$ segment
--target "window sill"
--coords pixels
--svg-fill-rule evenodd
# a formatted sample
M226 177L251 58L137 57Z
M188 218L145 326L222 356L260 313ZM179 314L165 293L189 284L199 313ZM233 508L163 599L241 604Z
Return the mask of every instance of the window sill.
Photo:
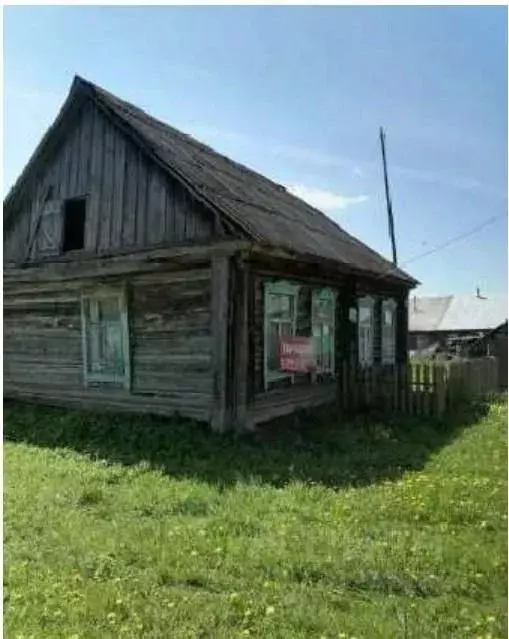
M107 388L109 387L117 389L121 389L130 390L130 384L129 380L122 378L115 378L108 376L95 375L93 376L88 376L85 380L85 386L91 388Z

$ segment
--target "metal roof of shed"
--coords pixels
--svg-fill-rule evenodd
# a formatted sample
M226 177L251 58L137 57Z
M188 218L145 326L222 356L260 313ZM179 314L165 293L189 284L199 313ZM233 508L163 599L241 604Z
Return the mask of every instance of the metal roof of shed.
M409 301L409 332L415 332L486 330L491 330L503 324L508 319L508 295L495 295L483 297L473 295L453 295L441 297L420 296L412 297Z

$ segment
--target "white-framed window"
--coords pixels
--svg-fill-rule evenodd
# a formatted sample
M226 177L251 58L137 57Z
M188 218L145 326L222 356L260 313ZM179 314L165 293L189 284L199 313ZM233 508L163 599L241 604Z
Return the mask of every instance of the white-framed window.
M312 295L312 331L316 361L316 372L320 374L335 374L335 309L336 293L330 288L321 289L313 290Z
M383 299L381 307L381 354L382 364L394 364L396 360L396 313L397 305L395 299Z
M130 381L129 333L126 296L124 288L101 288L90 292L84 292L82 296L82 335L84 374L85 384L110 383L129 388Z
M375 299L369 296L358 299L358 316L357 320L358 330L358 361L361 366L372 366L374 359L374 309Z
M296 331L297 307L299 286L288 281L278 281L274 282L266 282L264 291L265 325L264 370L265 388L272 381L293 376L292 374L280 370L280 340L282 336L294 336Z

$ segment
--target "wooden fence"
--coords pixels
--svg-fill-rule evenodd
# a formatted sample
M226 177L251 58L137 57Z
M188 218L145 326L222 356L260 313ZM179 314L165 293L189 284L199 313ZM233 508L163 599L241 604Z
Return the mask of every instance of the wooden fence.
M447 411L470 399L486 395L498 391L498 363L495 357L452 360L448 361L410 362L406 365L388 366L378 366L354 369L344 364L339 382L339 404L345 410L357 410L361 408L378 408L386 411L425 416L441 416Z

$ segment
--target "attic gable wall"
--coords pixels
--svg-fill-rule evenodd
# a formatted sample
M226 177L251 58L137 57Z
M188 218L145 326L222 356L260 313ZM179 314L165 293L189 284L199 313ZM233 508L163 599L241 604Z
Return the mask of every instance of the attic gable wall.
M92 101L88 100L72 123L61 144L44 163L36 175L32 174L24 187L13 214L13 220L4 233L4 262L36 261L48 256L48 251L43 255L39 249L38 234L42 233L38 220L50 186L52 203L58 209L65 199L83 196L87 198L85 234L85 251L92 253L108 252L123 249L136 250L160 244L168 245L207 241L214 233L213 214L197 201L176 181L171 179L110 122ZM61 252L62 224L60 220L53 228L55 235L55 250L49 253L58 256Z

